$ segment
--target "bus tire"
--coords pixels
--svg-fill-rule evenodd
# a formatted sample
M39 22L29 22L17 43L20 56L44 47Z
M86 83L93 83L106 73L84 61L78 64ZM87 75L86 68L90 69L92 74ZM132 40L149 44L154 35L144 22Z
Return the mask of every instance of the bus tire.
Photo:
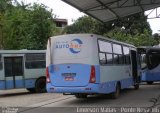
M78 98L87 98L87 94L75 94L75 97Z
M120 83L117 83L116 87L116 91L112 93L111 94L111 98L113 99L117 99L119 97L121 89Z
M139 84L135 84L134 87L135 90L138 90L139 88Z
M36 81L35 88L36 93L45 93L46 91L46 78L44 77L42 78L40 78Z
M153 84L153 81L147 81L148 86L149 85Z
M29 92L34 93L35 93L35 88L26 88Z

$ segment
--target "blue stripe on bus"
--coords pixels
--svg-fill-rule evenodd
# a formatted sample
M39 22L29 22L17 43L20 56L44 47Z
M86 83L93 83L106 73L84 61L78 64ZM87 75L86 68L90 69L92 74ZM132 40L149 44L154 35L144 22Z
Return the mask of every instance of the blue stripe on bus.
M4 80L0 80L0 90L4 90L5 88L5 81Z
M36 79L29 79L25 80L25 82L24 84L24 80L16 80L15 82L15 86L14 88L14 84L13 80L5 80L7 81L3 80L0 80L0 90L10 89L17 88L34 88L35 87L35 83Z
M25 87L28 88L34 88L35 86L36 79L28 79L26 80L25 81Z
M90 83L85 87L55 87L50 84L52 83L47 83L47 92L48 92L52 93L50 92L63 93L101 93L103 94L115 92L116 88L116 83L119 81L109 81L111 82L107 82L98 84L94 84ZM133 85L133 79L131 78L126 79L120 80L121 85L121 89L127 88Z
M128 78L126 79L120 80L118 81L113 81L102 83L100 85L100 93L108 93L115 92L116 88L116 86L117 82L120 82L121 86L121 89L127 88L131 86L133 86L134 82L133 84L133 78Z
M133 78L129 78L121 80L120 81L121 85L121 89L127 88L134 85L134 83Z
M16 80L15 83L15 87L18 88L23 88L24 86L24 80Z
M10 89L14 88L14 85L13 80L6 80L5 83L5 87L6 89Z
M6 85L5 83L6 86L5 87L6 89L19 88L23 88L24 86L24 80L15 80L15 88L14 85L14 81L12 80L6 80Z
M160 81L160 72L152 72L154 73L150 72L143 72L141 77L141 81Z

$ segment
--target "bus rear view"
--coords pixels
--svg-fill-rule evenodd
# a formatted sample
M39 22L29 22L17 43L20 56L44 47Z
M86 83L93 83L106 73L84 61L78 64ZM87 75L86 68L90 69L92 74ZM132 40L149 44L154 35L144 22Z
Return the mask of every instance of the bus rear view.
M98 93L98 87L97 83L99 82L97 75L99 74L98 70L98 66L99 60L97 59L98 55L98 49L96 46L98 41L94 38L90 38L94 36L92 35L87 34L85 35L65 35L53 37L49 39L47 47L47 57L46 55L47 61L47 67L46 71L47 79L47 91L49 92L64 93L74 94L77 96L85 96L87 95L82 95L85 93ZM82 94L78 94L79 93L80 93Z
M120 95L120 90L128 87L133 86L137 89L139 88L139 78L137 62L137 55L136 48L132 45L113 40L97 35L93 34L74 34L70 35L66 35L51 37L48 41L47 49L46 62L47 70L46 68L47 90L49 92L72 94L79 98L83 98L88 96L86 95L97 94L107 94L111 93L112 98L116 98Z

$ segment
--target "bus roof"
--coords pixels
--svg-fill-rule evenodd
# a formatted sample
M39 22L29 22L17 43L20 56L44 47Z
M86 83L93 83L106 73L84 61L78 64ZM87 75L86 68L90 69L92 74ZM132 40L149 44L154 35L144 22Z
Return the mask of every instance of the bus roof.
M113 42L121 44L135 48L135 46L127 43L115 40L109 38L109 37L110 36L106 37L100 35L94 34L87 34L83 33L85 34L71 34L61 35L50 37L53 38L57 38L59 37L72 36L70 37L75 36L79 36L88 37L92 37L96 38L103 39Z
M0 50L0 54L18 54L31 53L46 53L46 50Z

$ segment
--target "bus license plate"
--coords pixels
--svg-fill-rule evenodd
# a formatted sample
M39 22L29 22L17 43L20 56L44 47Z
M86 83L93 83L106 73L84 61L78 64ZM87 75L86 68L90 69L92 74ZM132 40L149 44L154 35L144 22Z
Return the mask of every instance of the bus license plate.
M75 77L76 75L76 73L62 73L62 76L67 77Z
M65 77L65 81L73 81L75 79L72 77Z

